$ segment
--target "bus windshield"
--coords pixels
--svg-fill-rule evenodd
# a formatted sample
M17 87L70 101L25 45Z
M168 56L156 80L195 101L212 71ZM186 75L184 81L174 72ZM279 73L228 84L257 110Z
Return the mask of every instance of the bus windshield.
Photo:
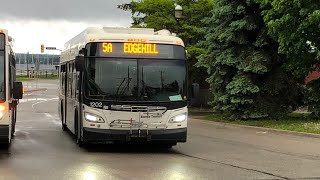
M4 95L5 89L4 75L4 73L5 75L4 70L5 65L4 67L5 62L4 64L5 60L4 51L1 51L0 49L0 100L3 101L5 97Z
M182 101L186 95L186 60L174 60L142 59L131 59L109 58L89 58L87 65L87 70L86 96L93 99L99 99L115 101Z

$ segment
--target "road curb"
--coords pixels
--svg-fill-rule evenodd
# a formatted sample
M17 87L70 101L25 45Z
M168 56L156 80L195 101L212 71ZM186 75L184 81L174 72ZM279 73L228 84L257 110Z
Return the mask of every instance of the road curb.
M196 118L192 118L191 116L191 119L204 121L209 122L216 125L221 126L233 128L238 128L256 130L262 132L278 134L294 135L297 136L305 137L320 138L320 134L309 133L299 132L284 130L267 128L252 126L243 125L227 123L212 121Z
M48 89L46 88L41 88L37 89L25 90L25 92L33 92L42 91L46 91Z

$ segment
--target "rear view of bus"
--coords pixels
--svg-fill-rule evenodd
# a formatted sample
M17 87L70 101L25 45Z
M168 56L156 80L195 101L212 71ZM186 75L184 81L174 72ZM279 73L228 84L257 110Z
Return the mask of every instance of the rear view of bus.
M61 82L60 107L63 126L69 128L77 137L77 142L82 143L119 142L140 141L152 142L164 144L170 147L179 142L186 142L187 132L187 79L186 56L184 45L181 39L176 37L167 30L163 30L156 32L152 29L114 28L89 28L66 44L66 48L61 57Z
M22 99L22 82L16 82L16 77L15 58L12 47L13 45L12 43L13 39L9 36L7 30L0 29L0 145L9 145L14 134L16 121L18 99Z

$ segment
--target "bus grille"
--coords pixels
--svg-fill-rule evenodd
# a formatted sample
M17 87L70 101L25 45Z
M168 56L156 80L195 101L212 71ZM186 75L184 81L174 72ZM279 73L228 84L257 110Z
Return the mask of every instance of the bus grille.
M164 114L167 110L167 108L166 107L152 106L138 106L122 105L112 105L111 108L111 110L121 111L134 112L158 112L162 114Z

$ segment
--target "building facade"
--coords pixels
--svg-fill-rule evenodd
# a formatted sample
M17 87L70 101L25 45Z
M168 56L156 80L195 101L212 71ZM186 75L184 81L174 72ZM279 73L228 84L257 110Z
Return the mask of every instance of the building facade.
M20 53L16 53L16 66L17 74L26 74L28 70L29 71L35 71L40 73L49 72L51 73L56 71L60 61L60 55L44 54L38 54Z

